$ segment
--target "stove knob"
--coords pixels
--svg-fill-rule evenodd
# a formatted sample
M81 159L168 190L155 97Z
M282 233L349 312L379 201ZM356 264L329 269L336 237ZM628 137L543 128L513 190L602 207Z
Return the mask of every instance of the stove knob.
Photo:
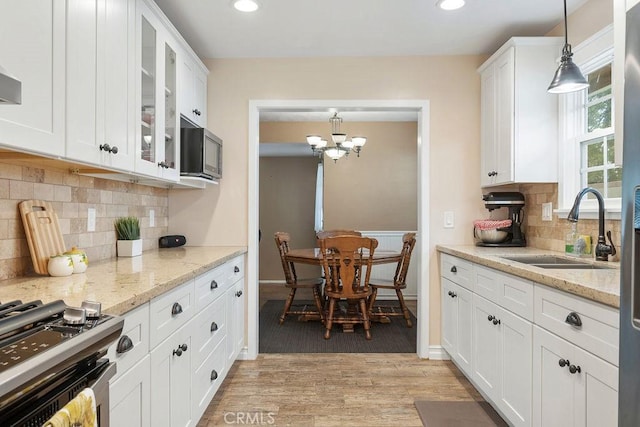
M86 322L86 311L84 308L72 307L67 307L64 311L63 319L65 324L70 325L84 325Z
M87 318L92 319L99 318L101 314L101 304L100 302L90 301L82 301L81 306L81 307L85 309Z

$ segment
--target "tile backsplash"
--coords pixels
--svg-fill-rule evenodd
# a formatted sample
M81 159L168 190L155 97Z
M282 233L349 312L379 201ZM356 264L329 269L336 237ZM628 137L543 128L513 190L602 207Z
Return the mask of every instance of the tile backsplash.
M564 252L565 236L571 230L572 224L566 220L566 216L560 218L554 213L552 221L541 221L543 203L551 202L556 210L558 203L557 184L522 184L514 191L521 191L525 196L525 232L528 246L557 251ZM597 241L598 233L598 221L594 219L580 219L577 224L578 233L590 235L593 243ZM609 220L605 218L605 231L612 231L612 239L619 256L621 241L621 220Z
M164 189L73 174L67 169L60 169L53 166L32 164L15 164L0 160L0 280L34 274L30 255L17 203L27 199L36 199L50 201L59 218L61 229L67 249L76 246L85 250L90 262L116 257L116 236L113 222L119 216L137 216L140 220L144 251L158 247L158 238L168 232L168 190ZM87 232L88 208L96 209L96 227L94 232ZM150 226L150 210L154 210L155 224Z

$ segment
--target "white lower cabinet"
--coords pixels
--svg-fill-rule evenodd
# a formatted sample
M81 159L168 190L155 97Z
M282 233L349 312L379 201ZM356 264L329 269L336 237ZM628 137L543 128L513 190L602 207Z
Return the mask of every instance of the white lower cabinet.
M534 377L533 390L533 425L537 427L579 427L583 426L592 427L617 426L618 368L569 342L535 325L534 334L533 373Z
M459 368L468 375L472 374L472 300L472 293L447 279L442 278L442 345L449 354L456 362Z
M143 359L123 374L115 381L110 384L110 424L113 426L131 426L150 427L151 423L150 418L151 414L150 407L150 356L146 355Z
M109 351L109 358L117 362L119 371L111 384L110 408L111 426L152 426L183 427L196 425L217 391L244 344L244 276L243 255L227 262L176 288L171 290L125 315L125 326L121 337ZM116 352L116 347L124 341L125 335L129 341L124 352ZM194 304L194 294L200 295L199 304Z

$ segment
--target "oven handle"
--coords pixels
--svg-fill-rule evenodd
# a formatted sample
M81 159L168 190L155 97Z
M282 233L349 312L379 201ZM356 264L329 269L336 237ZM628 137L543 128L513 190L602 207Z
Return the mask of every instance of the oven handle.
M96 406L101 406L100 417L97 424L101 427L109 427L109 411L110 407L109 396L109 380L116 374L117 370L116 363L113 362L108 364L104 371L92 382L87 386L92 389L94 393L96 401Z

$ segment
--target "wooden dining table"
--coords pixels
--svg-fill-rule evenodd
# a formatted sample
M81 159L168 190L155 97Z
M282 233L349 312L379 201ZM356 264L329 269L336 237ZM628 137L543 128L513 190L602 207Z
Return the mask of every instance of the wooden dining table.
M322 266L322 254L319 248L301 248L299 249L292 249L285 255L285 259L290 262L312 265ZM384 250L375 250L373 256L372 265L392 263L398 263L402 256L401 252ZM314 320L319 320L319 315L300 315L299 320L303 321ZM377 316L371 320L383 323L389 323L390 319L386 316ZM343 332L348 333L353 332L353 324L344 323L343 325ZM349 304L348 310L358 310L353 304ZM366 249L362 255L368 255Z

